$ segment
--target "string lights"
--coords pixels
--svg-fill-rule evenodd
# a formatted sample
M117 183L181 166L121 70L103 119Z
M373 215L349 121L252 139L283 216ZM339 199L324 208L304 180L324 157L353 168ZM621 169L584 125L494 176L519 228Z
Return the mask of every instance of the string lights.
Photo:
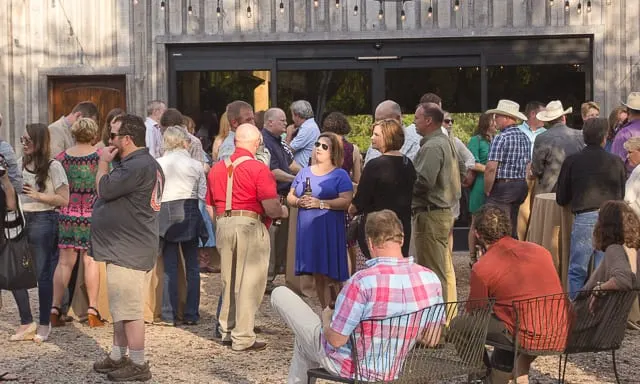
M402 2L402 7L400 13L400 18L403 22L406 20L407 14L404 7L406 2L411 0L375 0L380 3L380 7L377 16L380 21L384 18L384 1ZM581 0L577 0L576 9L577 14L582 14L583 8L587 13L591 13L593 9L593 0L586 0L584 6ZM433 18L434 15L433 0L429 0L429 6L427 10L427 18ZM251 0L247 0L246 17L253 18L253 11L251 7ZM456 12L460 10L461 6L461 0L449 0L453 2L453 11ZM222 17L222 9L220 0L217 0L216 15L218 18ZM159 2L161 12L165 11L170 0L163 0ZM188 15L193 15L194 9L192 5L192 0L188 0L187 5L187 11ZM358 16L360 10L358 4L359 0L355 0L356 2L353 8L353 16ZM564 0L564 10L569 13L571 9L571 0ZM284 14L285 10L284 0L279 1L278 9L281 14ZM547 2L548 6L552 7L556 4L555 0L542 0ZM313 6L318 9L320 0L313 0ZM335 0L335 7L339 8L341 4L340 0ZM613 0L602 0L607 5L611 5ZM56 0L51 0L51 6L56 7ZM139 4L140 0L131 0L134 5Z

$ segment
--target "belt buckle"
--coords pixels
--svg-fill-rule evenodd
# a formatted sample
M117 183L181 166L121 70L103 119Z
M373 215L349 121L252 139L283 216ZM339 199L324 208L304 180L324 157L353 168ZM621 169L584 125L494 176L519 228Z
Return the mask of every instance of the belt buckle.
M232 215L231 213L233 212L230 210L226 211L225 211L223 215L223 217L231 217Z

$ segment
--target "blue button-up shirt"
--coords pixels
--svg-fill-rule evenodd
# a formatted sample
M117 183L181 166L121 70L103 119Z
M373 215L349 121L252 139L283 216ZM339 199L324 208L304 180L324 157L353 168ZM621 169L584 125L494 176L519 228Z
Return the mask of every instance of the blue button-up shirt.
M297 134L290 144L291 148L293 149L295 161L302 167L305 167L309 165L309 161L316 141L320 135L320 131L317 124L313 118L309 118L299 127Z
M501 134L496 136L492 143L488 157L488 161L494 161L499 163L497 168L496 179L526 179L526 166L531 160L531 143L528 137L517 126L513 125L503 130Z
M536 131L531 130L531 129L527 122L526 121L519 125L518 124L518 129L524 133L529 139L531 143L531 155L533 152L533 145L537 136L547 131L547 129L543 127L541 127L535 130Z
M293 156L285 144L283 144L280 136L276 136L267 130L263 128L262 133L264 141L264 145L269 151L271 155L269 166L271 170L279 169L289 174L293 174L290 169L289 165L293 162ZM291 186L291 182L281 181L277 181L277 190L279 195L285 195L288 193Z

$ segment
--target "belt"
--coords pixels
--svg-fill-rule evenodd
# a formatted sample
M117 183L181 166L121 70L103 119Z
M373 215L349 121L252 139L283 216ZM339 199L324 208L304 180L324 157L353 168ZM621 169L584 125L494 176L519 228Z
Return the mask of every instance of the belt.
M499 178L494 181L499 182L512 182L521 181L525 181L525 179L519 178Z
M597 211L600 209L598 208L589 208L591 209L587 209L579 210L572 213L576 214L580 214L592 212Z
M448 210L451 208L447 207L439 207L434 205L430 205L425 207L420 207L414 208L411 210L412 216L422 212L438 211L443 210Z
M255 219L261 221L261 216L257 213L252 211L244 210L234 210L230 211L225 211L222 215L217 217L217 219L219 219L225 217L246 217Z

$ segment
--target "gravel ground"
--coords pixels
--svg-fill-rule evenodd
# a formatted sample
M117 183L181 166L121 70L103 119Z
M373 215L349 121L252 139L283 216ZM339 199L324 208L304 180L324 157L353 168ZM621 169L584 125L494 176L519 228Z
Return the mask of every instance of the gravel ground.
M213 339L213 321L216 302L220 288L219 274L202 274L201 322L198 326L172 328L155 326L147 326L147 357L151 364L153 376L152 382L163 383L285 383L292 352L292 334L270 307L267 296L264 301L257 316L257 325L263 329L258 339L268 342L266 351L248 353L234 352L216 343ZM4 307L0 312L0 374L9 371L21 383L100 383L107 382L105 377L92 371L92 365L111 345L112 328L92 329L83 324L73 323L64 328L55 328L49 342L39 346L32 342L10 343L8 338L18 324L18 316L14 301L9 292L2 291ZM567 383L606 383L615 382L609 353L573 355L567 368ZM628 332L621 350L617 354L622 383L640 383L638 366L640 362L640 332ZM531 383L554 383L557 377L558 358L554 357L536 359L531 374ZM458 279L459 297L467 297L469 270L466 253L456 253L454 258ZM36 309L36 291L31 291L32 308ZM466 382L460 378L459 383Z

